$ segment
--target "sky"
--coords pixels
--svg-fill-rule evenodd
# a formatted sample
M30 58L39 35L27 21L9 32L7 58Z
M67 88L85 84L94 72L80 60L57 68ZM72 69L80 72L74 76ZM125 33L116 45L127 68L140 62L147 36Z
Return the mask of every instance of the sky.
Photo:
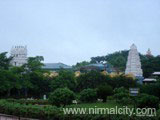
M145 54L148 48L150 48L153 55L160 55L160 0L0 0L0 53L5 51L10 52L11 46L22 45L27 45L28 51L28 56L35 56L39 55L44 57L46 63L56 63L61 62L70 65L72 65L85 60L89 61L91 57L106 55L113 52L123 50L128 50L133 43L135 43L140 53Z

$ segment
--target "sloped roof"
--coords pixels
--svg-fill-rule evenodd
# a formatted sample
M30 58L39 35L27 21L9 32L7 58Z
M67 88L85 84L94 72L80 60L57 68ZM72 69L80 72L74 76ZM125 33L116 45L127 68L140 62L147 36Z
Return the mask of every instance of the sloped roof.
M107 72L111 73L109 72L112 72L112 69L110 65L108 64L104 64L106 65L99 63L95 63L97 64L91 64L81 67L81 69L90 69L95 70L93 69L101 70L101 71L106 69L107 71Z
M157 81L156 79L151 78L147 78L142 81L146 82Z
M160 75L160 72L154 72L153 75Z
M71 69L72 67L68 65L61 63L44 63L44 66L41 68L46 69L61 69L62 68L67 69Z

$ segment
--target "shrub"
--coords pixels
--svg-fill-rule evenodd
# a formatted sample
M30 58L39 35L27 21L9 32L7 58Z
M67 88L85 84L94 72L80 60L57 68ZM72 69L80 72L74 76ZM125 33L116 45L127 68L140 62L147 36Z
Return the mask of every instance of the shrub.
M59 118L61 116L61 112L60 111L57 107L53 106L45 106L33 105L29 105L12 102L9 102L5 100L0 100L0 113L11 115L19 116L20 117L35 118L44 119Z
M80 100L83 102L90 102L88 103L92 102L95 102L97 99L97 95L96 90L88 88L89 89L83 89L85 90L81 91L80 96Z
M5 99L9 102L13 102L23 104L28 104L37 105L35 104L40 105L49 105L49 104L48 100L44 100L40 99L36 100L38 99L31 100L23 99Z
M154 96L145 94L141 94L137 99L137 107L142 108L154 108L158 109L159 107L159 98Z
M129 95L129 91L123 87L119 87L121 88L116 88L114 91L115 95L114 93L114 98L115 98L117 103L124 104L131 104L132 102L132 101Z
M114 91L115 95L117 93L127 93L128 95L129 91L123 87L119 87L121 88L115 88Z
M64 105L62 106L68 105L72 103L72 99L73 101L75 99L75 95L72 91L67 88L59 88L57 89L53 92L50 94L49 98L49 102L53 105L55 105L59 107L62 105Z
M159 120L160 116L159 115L160 111L157 112L157 117L141 117L137 116L119 115L107 115L87 114L84 115L80 114L64 114L61 109L54 106L48 106L30 105L22 104L11 102L9 102L5 100L0 100L0 113L17 116L21 117L34 118L42 120Z
M108 96L112 95L113 94L113 90L111 86L106 84L104 85L99 86L97 90L97 94L98 98L103 99L103 102L106 102Z

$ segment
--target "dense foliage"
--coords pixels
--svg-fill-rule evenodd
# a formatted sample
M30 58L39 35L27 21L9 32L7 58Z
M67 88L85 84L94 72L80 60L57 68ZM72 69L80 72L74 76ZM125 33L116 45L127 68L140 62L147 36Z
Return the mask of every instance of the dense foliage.
M97 94L98 98L103 99L103 102L106 102L108 96L111 96L113 94L113 90L111 86L106 84L102 85L100 85L97 89Z
M89 89L84 89L84 90L80 92L80 100L83 102L85 102L88 103L86 102L90 103L95 102L97 99L97 95L96 90L88 88Z
M11 58L7 58L6 53L1 53L0 56L0 97L11 97L9 96L16 97L27 97L31 96L38 97L42 97L43 95L48 93L49 91L48 87L45 87L49 85L49 80L43 75L44 73L45 72L41 69L43 64L40 62L44 59L41 56L33 57L28 58L28 63L20 67L14 67L10 65Z
M64 114L62 109L61 111L61 109L54 106L48 106L30 105L22 104L18 103L8 102L4 100L0 100L0 113L6 114L13 115L20 117L32 118L44 120L159 120L160 116L159 115L159 111L157 112L157 116L155 117L141 117L137 116L119 115L115 115L99 114L101 115L95 114L84 114L86 115L78 114Z
M133 100L131 99L129 95L129 91L123 87L119 87L121 88L116 88L114 91L114 97L117 103L119 103L125 105L129 104L133 104Z
M67 88L59 88L57 89L53 92L51 93L49 97L49 102L53 105L57 105L55 106L60 107L61 105L64 106L71 104L72 104L72 102L75 98L75 94L70 90Z
M137 107L140 108L154 108L158 109L159 107L159 98L152 95L142 94L139 96L138 97L136 100L137 100Z
M45 106L33 105L29 105L23 104L12 102L8 102L4 100L0 100L0 113L8 114L9 115L13 115L21 117L32 118L47 119L55 118L56 119L60 118L60 113L61 113L59 109L54 106Z
M156 83L147 84L143 84L141 87L141 93L143 93L156 96L156 97L160 98L160 81L158 78Z
M76 82L74 73L72 71L68 71L63 70L59 71L59 76L58 76L54 78L53 79L51 82L50 88L51 86L52 91L56 90L58 88L65 88L66 87L73 91L75 91L76 87Z

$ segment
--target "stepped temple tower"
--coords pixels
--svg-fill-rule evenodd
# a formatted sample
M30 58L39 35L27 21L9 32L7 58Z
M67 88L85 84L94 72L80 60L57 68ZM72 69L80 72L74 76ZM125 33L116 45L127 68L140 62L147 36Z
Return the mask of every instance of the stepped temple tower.
M16 66L21 66L26 63L27 63L27 46L13 46L11 49L11 57L13 57L12 62L11 60L11 65Z
M136 77L143 77L143 73L141 67L140 57L138 51L137 50L137 46L136 48L135 44L133 44L130 49L128 57L127 65L126 66L125 74L132 74Z

